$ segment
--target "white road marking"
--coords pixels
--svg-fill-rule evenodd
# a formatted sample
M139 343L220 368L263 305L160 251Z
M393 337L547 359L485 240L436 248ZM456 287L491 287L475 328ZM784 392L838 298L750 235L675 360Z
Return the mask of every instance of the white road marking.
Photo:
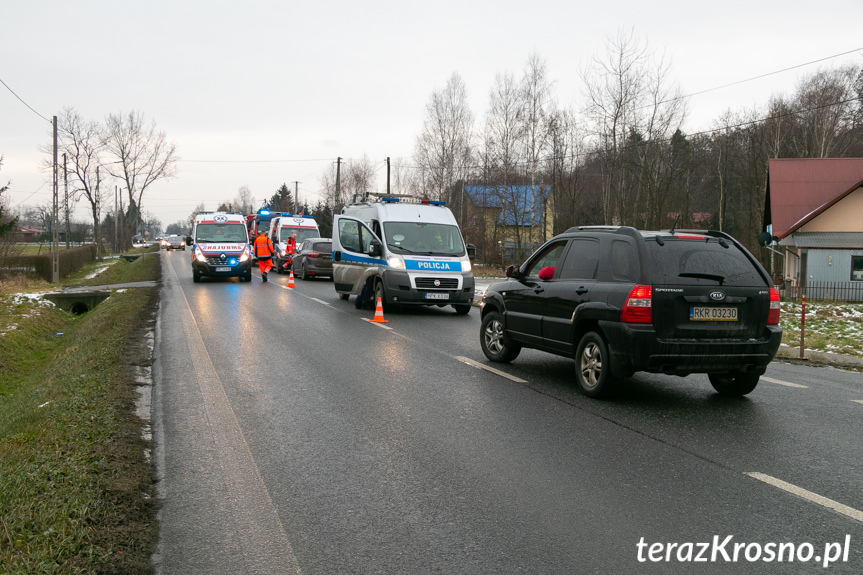
M858 521L863 522L863 512L794 485L765 474L757 472L748 472L744 474L756 479L803 498L809 501L830 509L847 516Z
M808 386L784 381L775 379L769 377L761 376L761 380L781 385L794 388L800 388L804 389L808 388Z
M528 383L527 381L486 365L474 361L468 358L460 356L455 356L455 359L477 368L485 370L518 383Z
M851 400L852 402L856 402L862 404L863 404L863 400Z
M329 306L331 305L329 302L322 300L318 298L315 298L311 297L313 298L308 298L310 299L321 304Z
M384 329L391 330L392 330L392 328L383 324L379 322L373 322L372 319L365 318L361 318L362 320L377 326Z

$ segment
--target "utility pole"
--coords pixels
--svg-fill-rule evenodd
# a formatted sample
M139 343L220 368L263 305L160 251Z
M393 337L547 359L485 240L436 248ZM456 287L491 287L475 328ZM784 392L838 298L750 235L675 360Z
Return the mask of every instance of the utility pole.
M390 157L386 157L387 169L387 194L390 195Z
M118 226L118 187L119 186L115 185L114 220L114 241L113 252L115 253L119 251Z
M337 168L335 188L336 196L336 203L340 200L340 167L341 159L339 156L337 159ZM334 207L335 209L335 204Z
M94 238L96 242L97 250L97 259L102 260L102 250L99 225L100 213L100 182L99 165L96 169L95 211L94 226Z
M59 248L58 243L59 239L58 228L58 196L59 192L58 187L58 146L57 141L58 137L57 116L53 116L53 203L52 226L52 283L59 284Z
M71 231L70 220L69 206L68 183L67 156L65 152L63 155L64 163L64 190L65 202L64 200L65 207L64 214L65 212L66 235L65 242L67 250L71 247L70 244Z
M299 209L298 188L298 181L294 181L295 185L295 206L294 211L295 215L299 213Z

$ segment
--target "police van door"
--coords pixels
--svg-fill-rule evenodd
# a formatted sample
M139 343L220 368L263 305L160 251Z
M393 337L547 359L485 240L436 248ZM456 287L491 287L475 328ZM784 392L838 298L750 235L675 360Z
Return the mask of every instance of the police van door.
M333 243L333 277L336 291L342 294L358 295L368 274L369 269L386 265L386 261L380 257L373 257L369 254L373 238L378 239L362 220L337 214L334 218Z

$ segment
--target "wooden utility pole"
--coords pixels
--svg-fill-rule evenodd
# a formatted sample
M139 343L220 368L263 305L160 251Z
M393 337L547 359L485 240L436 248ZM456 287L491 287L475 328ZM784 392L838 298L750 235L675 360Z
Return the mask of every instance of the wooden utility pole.
M340 201L340 167L341 159L339 156L337 159L337 168L335 188L336 196L336 202Z
M52 226L52 283L56 284L59 283L59 231L58 227L59 223L59 213L58 166L58 137L57 116L53 116L53 203Z

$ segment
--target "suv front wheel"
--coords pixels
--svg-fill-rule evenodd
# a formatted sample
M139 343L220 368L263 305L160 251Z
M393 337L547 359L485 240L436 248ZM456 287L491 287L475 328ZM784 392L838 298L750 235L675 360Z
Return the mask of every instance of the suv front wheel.
M738 374L731 373L727 374L707 374L710 382L714 388L719 394L729 396L742 396L747 394L754 390L758 383L760 378L760 374L736 373Z
M588 332L582 336L575 355L576 369L576 378L582 392L589 397L599 397L607 393L612 386L610 358L606 344L602 337L596 332Z
M502 318L499 312L495 311L491 311L482 317L480 340L482 350L488 359L492 361L508 363L515 359L521 351L521 347L508 341L505 332Z

